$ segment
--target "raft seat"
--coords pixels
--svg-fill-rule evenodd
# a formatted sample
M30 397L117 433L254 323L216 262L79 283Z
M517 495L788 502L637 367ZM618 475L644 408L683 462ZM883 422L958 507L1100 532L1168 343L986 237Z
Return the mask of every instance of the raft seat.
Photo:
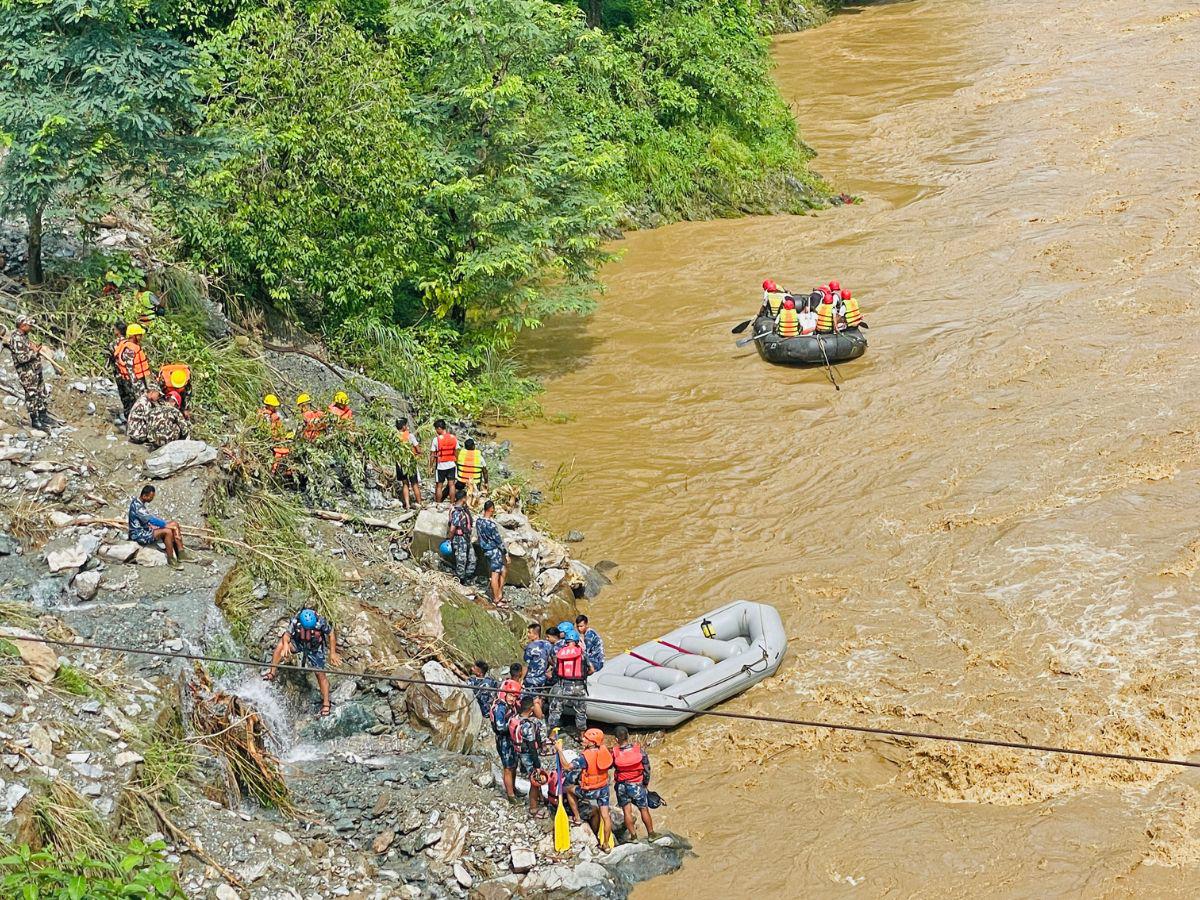
M659 689L666 689L686 679L688 675L677 669L648 663L640 664L636 666L626 666L625 670L629 676L637 680L647 680L657 685ZM601 675L605 674L602 669Z
M638 655L657 665L675 669L690 677L716 665L713 660L708 657L669 647L658 642L643 645L635 651Z
M681 639L678 646L687 652L709 658L717 662L721 662L748 651L749 643L743 638L738 638L731 640L722 640L688 636Z
M646 678L626 676L606 673L602 670L594 679L602 684L633 691L652 692L657 693L661 691L660 685Z

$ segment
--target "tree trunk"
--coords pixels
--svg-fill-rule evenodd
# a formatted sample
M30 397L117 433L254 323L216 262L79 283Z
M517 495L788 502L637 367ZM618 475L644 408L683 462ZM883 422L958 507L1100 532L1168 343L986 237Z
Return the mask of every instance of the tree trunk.
M28 211L27 268L27 281L30 286L40 286L44 280L44 275L42 263L42 239L44 206L37 206Z
M598 28L601 26L602 0L589 0L587 12L587 23L589 27Z

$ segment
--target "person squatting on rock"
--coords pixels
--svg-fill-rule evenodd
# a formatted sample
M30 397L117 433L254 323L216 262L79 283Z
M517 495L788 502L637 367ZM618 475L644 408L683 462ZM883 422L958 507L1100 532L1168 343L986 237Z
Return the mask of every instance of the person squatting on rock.
M147 505L155 500L156 488L152 485L145 485L137 496L131 501L128 512L128 533L129 539L141 545L155 547L160 541L163 543L169 566L177 567L183 557L184 547L182 532L178 522L164 520L150 515Z
M454 561L455 573L461 584L467 585L475 572L476 560L472 539L472 534L474 523L470 510L466 504L466 490L458 489L455 496L455 504L451 509L449 515L449 532Z
M495 504L491 499L484 503L482 516L475 522L480 548L484 555L489 567L489 582L493 604L498 607L504 606L503 589L507 573L508 553L501 529L495 519Z
M546 810L540 808L541 792L533 783L535 773L545 774L542 764L541 756L554 754L555 750L549 739L546 723L535 715L534 704L532 697L525 697L520 700L520 716L509 725L509 733L520 764L530 776L531 786L529 793L529 812L533 818L547 818Z
M624 725L618 725L614 732L616 743L611 752L615 771L616 803L622 810L626 829L631 839L636 839L636 826L633 809L637 809L649 837L654 837L654 826L650 811L648 790L651 773L650 761L644 749L632 740L628 730Z
M589 673L589 666L581 644L581 638L574 625L564 620L558 627L563 636L563 643L556 649L551 675L551 695L548 719L548 724L551 730L558 727L565 706L572 706L576 730L581 734L587 729L586 706L585 700L587 695L586 680Z
M144 444L155 449L173 441L182 439L187 437L189 426L183 415L174 404L165 400L156 386L139 396L127 413L126 432L130 442Z
M281 636L274 650L270 667L262 676L265 681L273 681L278 667L284 658L299 654L304 667L316 670L316 676L322 699L319 716L324 717L329 716L331 707L329 681L325 672L327 661L335 667L340 666L341 662L337 647L336 633L329 621L309 608L303 608L295 615Z
M16 373L24 392L26 405L32 427L47 430L57 423L49 415L47 406L48 390L44 382L42 367L42 346L29 338L34 322L30 316L22 315L16 319L16 326L8 336L7 345L12 357Z
M614 767L613 755L604 744L605 737L601 729L593 728L584 731L581 736L583 751L574 760L568 759L560 747L557 752L564 771L577 771L579 775L578 800L591 806L590 825L598 838L603 833L612 835L612 824L610 808L611 798L609 783L610 770ZM606 826L602 833L601 822ZM600 849L605 849L603 841Z

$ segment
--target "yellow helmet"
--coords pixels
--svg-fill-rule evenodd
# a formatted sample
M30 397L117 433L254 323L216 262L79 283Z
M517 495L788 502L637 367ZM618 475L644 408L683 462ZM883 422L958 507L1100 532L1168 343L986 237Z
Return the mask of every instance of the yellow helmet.
M280 402L277 396L273 394L268 394L264 396L263 401L264 405L271 407L279 407Z
M126 338L145 334L145 329L139 324L133 323L126 326Z
M188 373L182 369L176 369L170 373L170 382L171 386L177 389L182 389L188 382Z
M296 398L296 404L299 405L310 403L312 399L308 393L300 393Z
M334 395L333 402L340 405L347 405L349 402L349 398L346 392L340 391Z

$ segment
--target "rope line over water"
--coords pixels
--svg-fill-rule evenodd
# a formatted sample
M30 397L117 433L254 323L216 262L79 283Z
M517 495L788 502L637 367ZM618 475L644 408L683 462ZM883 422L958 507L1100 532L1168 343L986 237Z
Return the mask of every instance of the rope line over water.
M948 743L961 744L1138 763L1200 769L1200 761L1138 755L1003 740L859 725L709 709L692 711L694 715L816 729ZM40 637L3 636L0 640L35 643L78 649L91 649L123 654L216 663L261 669L269 665L261 661L79 641L70 641ZM333 669L318 670L298 665L279 663L277 669L307 673L321 671L327 674L405 684L426 685L478 692L498 690L490 687L451 682L443 682L378 673ZM662 708L654 704L600 699L588 697L586 703L624 708L657 710ZM547 689L532 689L523 693L550 699L559 698L574 702L578 697L557 694Z

